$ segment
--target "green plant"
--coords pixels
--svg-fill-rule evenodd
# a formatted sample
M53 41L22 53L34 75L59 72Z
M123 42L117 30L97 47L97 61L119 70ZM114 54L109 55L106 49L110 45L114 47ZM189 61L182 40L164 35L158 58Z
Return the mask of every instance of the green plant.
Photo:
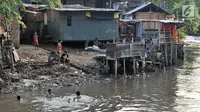
M186 26L182 28L181 27L178 31L179 35L179 39L180 39L184 38L187 32L187 31L196 32L199 30L200 24L200 16L199 11L200 9L198 7L200 4L200 2L197 0L186 0L188 1L184 0L152 0L152 2L156 3L160 3L165 1L168 7L167 10L177 16L177 11L178 13L179 18L182 18L182 6L185 5L193 5L194 7L194 17L192 18L184 18L185 22L184 20ZM144 0L147 2L150 0Z
M60 1L61 0L22 0L24 1L20 0L1 0L0 3L0 19L5 21L0 21L1 22L0 26L1 24L10 23L14 20L12 19L17 19L18 23L20 23L24 28L25 26L25 24L20 20L22 19L20 15L20 10L25 10L23 3L23 1L30 2L35 2L45 4L49 7L51 8L56 7L61 7L62 5ZM4 26L3 24L2 26Z

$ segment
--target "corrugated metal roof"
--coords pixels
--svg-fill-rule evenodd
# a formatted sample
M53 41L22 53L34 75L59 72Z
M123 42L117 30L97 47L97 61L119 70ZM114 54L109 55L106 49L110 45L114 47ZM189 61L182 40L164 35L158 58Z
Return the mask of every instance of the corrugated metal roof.
M24 3L23 5L26 7L41 8L46 7L48 6L46 5L34 4L28 4Z
M54 8L54 10L61 11L108 11L117 12L120 10L114 9L110 9L100 8L96 8L86 7L79 4L74 4L76 5L63 5L63 7L61 8ZM24 3L24 6L26 7L39 8L43 8L48 6L46 5L40 5L36 4L38 5L32 4L28 4Z
M120 21L127 22L155 22L168 23L185 23L182 21L178 21L168 20L164 20L150 19L136 19L132 20L124 19L120 19Z
M112 9L98 8L86 7L79 4L74 4L76 5L63 5L63 7L61 8L55 8L55 10L60 11L119 11L116 9Z
M73 8L55 8L55 10L60 11L105 11L118 12L118 10L114 9L110 9L96 8L91 8L85 9L75 8L77 9Z
M148 4L144 4L131 10L126 13L125 14L125 15L129 15L138 11L146 7L147 7L147 6L152 4L156 6L165 12L169 14L172 14L170 13L164 9L163 9L155 4L151 2L146 3Z
M38 14L43 12L30 11L31 10L24 10L25 12L33 14Z

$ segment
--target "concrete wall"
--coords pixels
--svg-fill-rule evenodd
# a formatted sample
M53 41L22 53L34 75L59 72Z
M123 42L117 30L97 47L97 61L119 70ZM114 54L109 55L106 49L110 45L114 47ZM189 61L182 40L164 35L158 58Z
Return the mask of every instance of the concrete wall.
M86 17L86 12L60 12L60 21L50 22L48 24L48 28L49 32L53 35L54 38L52 39L55 41L60 39L66 41L78 41L93 40L96 38L98 38L100 40L111 40L118 37L118 19L106 20L102 20L90 18ZM72 18L72 26L67 26L67 16L71 16ZM59 23L61 24L58 24Z

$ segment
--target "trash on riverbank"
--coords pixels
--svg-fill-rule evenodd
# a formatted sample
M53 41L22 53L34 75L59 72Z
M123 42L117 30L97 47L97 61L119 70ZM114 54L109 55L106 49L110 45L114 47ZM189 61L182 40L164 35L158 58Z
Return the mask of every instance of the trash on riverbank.
M98 63L94 62L92 55L91 57L87 56L87 57L84 55L89 55L89 53L87 54L80 52L80 53L76 54L72 53L72 60L70 64L69 65L57 64L48 64L47 62L47 58L49 51L39 48L39 50L34 50L33 52L33 48L34 47L25 45L24 47L22 46L18 51L18 53L20 57L20 61L18 61L15 65L15 73L11 73L10 69L6 69L4 70L6 79L2 79L2 81L0 81L0 88L1 86L1 82L3 83L2 85L6 85L3 89L3 93L11 93L19 91L30 91L38 89L49 88L58 88L63 87L78 86L87 84L96 83L98 82L99 76L96 76L96 73L99 74L99 68ZM75 54L79 58L74 58ZM80 54L81 53L83 56L80 56Z

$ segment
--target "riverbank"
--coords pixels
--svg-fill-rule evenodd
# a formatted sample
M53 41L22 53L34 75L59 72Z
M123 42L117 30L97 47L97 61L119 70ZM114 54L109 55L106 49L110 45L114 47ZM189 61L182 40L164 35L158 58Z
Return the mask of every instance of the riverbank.
M82 86L66 87L52 90L52 92L55 96L55 98L49 99L46 98L46 89L40 91L17 93L22 96L23 101L19 103L19 102L15 100L17 94L12 94L0 95L0 107L2 112L26 112L30 111L35 112L42 112L46 111L57 112L80 111L87 111L96 112L94 111L110 112L117 111L115 112L128 111L139 111L143 112L150 111L154 112L156 111L160 112L164 111L171 112L171 111L178 112L198 112L200 109L199 103L200 99L200 75L198 74L200 70L200 48L199 43L193 43L188 45L185 49L186 52L183 65L170 67L167 71L163 72L158 72L150 74L146 77L134 77L125 79L113 80L109 81L109 83L101 83L93 84ZM74 102L68 103L68 99L74 97L77 90L81 91L81 102Z
M25 45L21 45L17 52L20 58L20 62L16 63L16 67L15 73L10 73L10 69L6 69L5 72L4 76L4 80L0 81L2 82L3 89L2 87L2 93L13 93L21 91L31 91L39 89L57 88L64 87L77 86L94 83L98 83L100 78L99 71L99 65L97 61L93 58L99 54L92 52L86 52L81 50L64 48L64 50L68 50L71 62L69 66L61 64L49 65L47 62L48 55L49 55L51 51L55 51L53 50L57 48L54 46L42 46L38 50L34 50L34 46Z

